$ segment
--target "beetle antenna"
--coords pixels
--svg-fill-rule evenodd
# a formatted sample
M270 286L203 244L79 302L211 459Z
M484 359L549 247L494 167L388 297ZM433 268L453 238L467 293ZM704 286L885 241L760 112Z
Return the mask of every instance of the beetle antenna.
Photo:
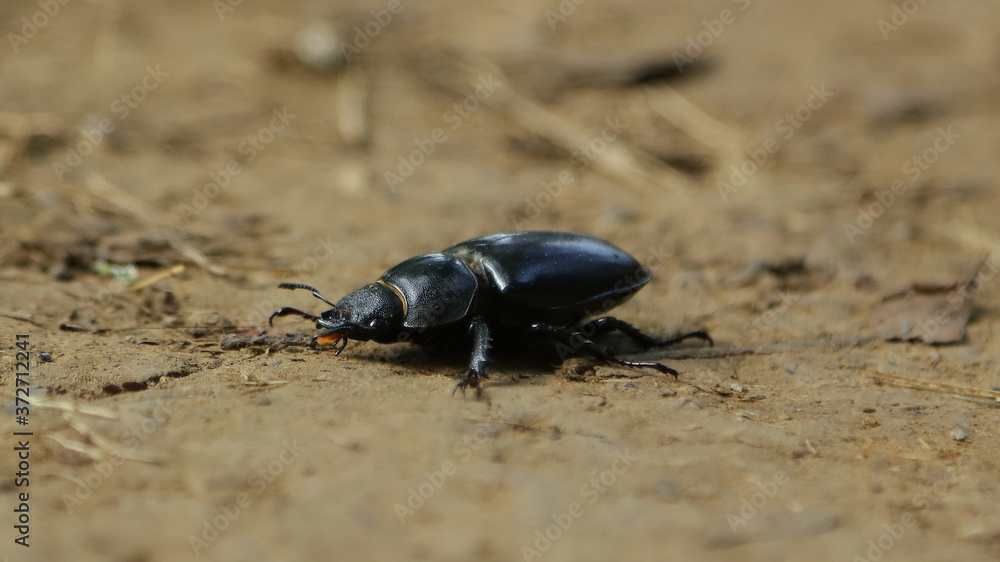
M313 295L317 298L334 307L336 307L336 304L331 302L320 294L317 289L310 286L304 284L294 283L282 283L278 285L278 288L294 290L295 289L305 289L311 291Z
M273 322L274 318L290 315L299 315L306 319L317 321L321 320L321 318L306 312L290 307L283 307L269 316L269 325L273 326Z

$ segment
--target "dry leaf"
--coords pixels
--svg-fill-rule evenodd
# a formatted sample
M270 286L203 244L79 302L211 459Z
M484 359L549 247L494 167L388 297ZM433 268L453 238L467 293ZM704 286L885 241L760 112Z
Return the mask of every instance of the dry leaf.
M971 316L973 294L970 281L946 285L928 285L915 283L906 289L886 296L876 308L871 317L875 333L888 340L919 341L931 344L945 344L963 342L966 337L966 327Z

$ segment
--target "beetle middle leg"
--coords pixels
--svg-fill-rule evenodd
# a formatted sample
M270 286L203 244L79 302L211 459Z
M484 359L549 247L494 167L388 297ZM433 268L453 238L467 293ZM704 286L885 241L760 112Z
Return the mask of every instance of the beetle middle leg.
M617 318L608 316L595 319L585 323L579 327L580 332L598 335L613 331L618 331L627 336L644 348L661 347L667 347L688 339L696 338L706 341L713 347L714 342L709 334L703 330L692 331L672 338L660 339L647 335L632 325Z
M490 335L488 326L482 317L476 316L471 321L469 329L473 337L473 349L468 372L454 388L452 394L460 390L465 394L466 387L477 389L477 396L479 391L479 378L489 378L485 371L485 365L488 360L488 352L490 345Z
M544 324L533 324L530 329L535 332L544 334L559 343L569 347L571 351L581 350L600 360L610 364L614 364L636 368L649 367L665 374L671 374L675 379L679 376L676 370L657 362L639 362L622 359L613 355L586 337L575 329L552 326ZM559 350L560 356L565 356L564 350ZM635 328L629 325L629 327L638 332ZM608 327L605 331L612 329Z

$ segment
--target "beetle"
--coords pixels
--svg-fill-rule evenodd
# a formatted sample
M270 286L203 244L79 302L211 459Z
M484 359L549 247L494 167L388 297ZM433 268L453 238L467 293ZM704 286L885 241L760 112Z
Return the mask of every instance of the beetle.
M610 316L598 316L628 300L652 279L652 272L619 247L592 236L564 232L530 231L494 234L471 239L438 252L415 256L389 269L380 278L333 303L311 286L286 282L277 286L284 289L305 289L332 307L318 316L290 307L282 307L268 317L271 326L275 318L294 314L315 322L320 332L311 339L312 346L340 343L334 355L339 355L350 339L388 343L407 341L436 350L470 337L472 349L469 370L452 391L478 388L479 380L488 378L485 370L491 343L522 344L544 341L553 342L563 350L581 350L607 363L639 368L646 367L677 377L677 371L660 363L631 361L619 358L589 339L595 335L618 331L645 348L668 346L693 337L715 345L707 331L698 330L667 339L652 338L626 322Z

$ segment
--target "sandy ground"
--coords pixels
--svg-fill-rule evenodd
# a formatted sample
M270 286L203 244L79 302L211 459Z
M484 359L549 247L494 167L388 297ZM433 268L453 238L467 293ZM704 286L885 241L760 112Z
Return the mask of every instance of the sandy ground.
M1000 556L999 341L991 337L998 320L996 176L1000 175L1000 7L988 2L600 1L468 5L460 2L218 2L18 2L0 8L0 235L3 432L0 551L5 560L997 560ZM679 379L572 358L560 367L522 356L497 357L481 399L451 396L467 357L432 357L411 346L352 342L341 355L299 347L222 349L221 338L313 333L309 324L288 317L269 330L266 316L280 306L323 309L308 293L277 290L279 281L308 282L335 300L404 259L486 233L517 229L581 231L613 241L655 270L652 283L614 313L653 334L709 329L718 345L647 353L681 371ZM31 411L27 425L16 424L17 343L28 341ZM15 431L29 431L28 481L15 486L19 461ZM28 549L15 543L22 493L28 495ZM604 343L624 353L637 351L613 337Z

